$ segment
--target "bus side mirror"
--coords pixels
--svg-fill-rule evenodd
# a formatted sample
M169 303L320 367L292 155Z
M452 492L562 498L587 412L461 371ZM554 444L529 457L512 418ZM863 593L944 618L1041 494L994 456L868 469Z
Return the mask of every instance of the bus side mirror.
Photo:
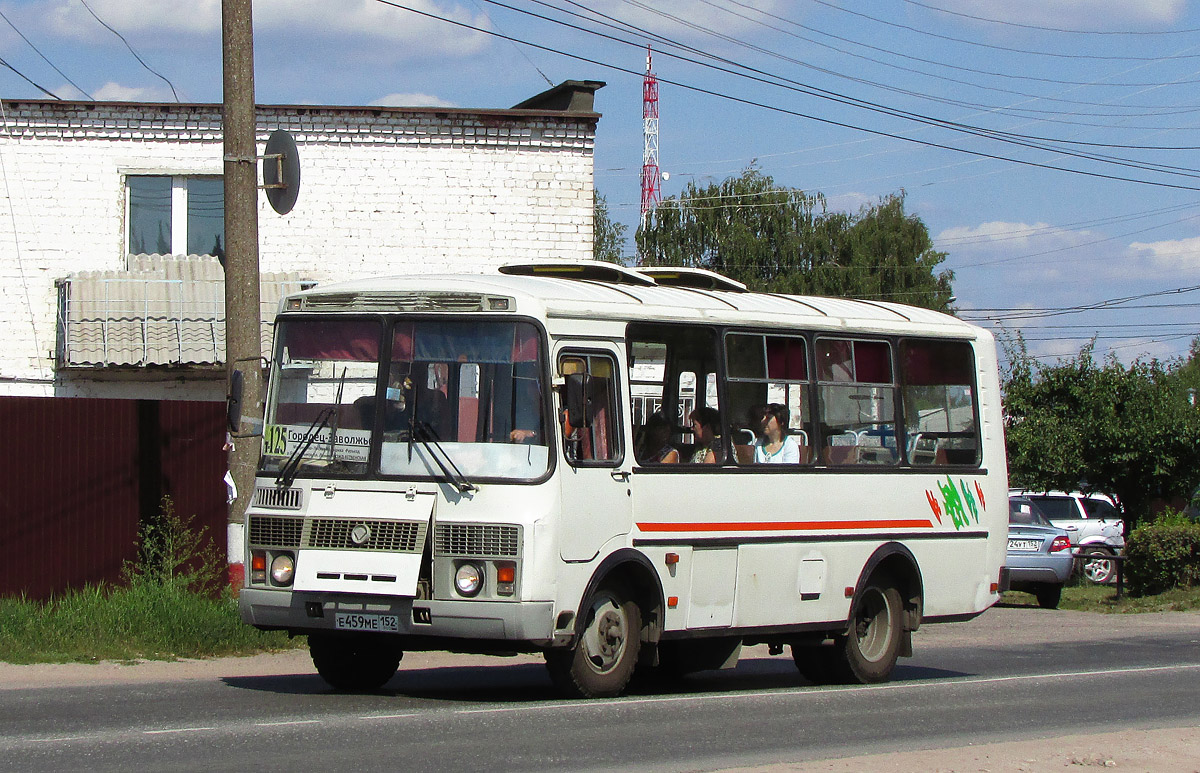
M226 400L227 414L227 426L230 433L235 434L240 430L243 395L243 373L238 369L234 369L231 374Z
M586 373L574 373L565 376L567 422L571 427L576 428L587 426L590 422L589 402L587 398L588 386L588 377Z

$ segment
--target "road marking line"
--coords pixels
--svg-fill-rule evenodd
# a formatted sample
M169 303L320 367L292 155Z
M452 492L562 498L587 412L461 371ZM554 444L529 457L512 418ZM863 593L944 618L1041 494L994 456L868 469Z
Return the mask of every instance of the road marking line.
M320 724L320 720L297 720L293 721L265 722L254 723L256 727L273 727L295 725L316 724Z
M1034 680L1123 675L1169 671L1200 669L1199 663L1082 671L1056 672L1051 673L953 679L822 688L805 687L795 688L775 688L752 692L720 693L714 692L686 695L654 696L585 701L571 701L491 708L480 708L408 713L391 715L365 715L358 718L365 720L379 720L417 718L430 718L471 714L496 714L578 708L598 708L691 702L713 699L759 698L785 695L792 696L807 696L859 692L875 692L913 688L920 689Z
M178 728L158 730L144 730L142 734L173 734L190 732L209 731L217 730L217 727L191 727L187 728Z

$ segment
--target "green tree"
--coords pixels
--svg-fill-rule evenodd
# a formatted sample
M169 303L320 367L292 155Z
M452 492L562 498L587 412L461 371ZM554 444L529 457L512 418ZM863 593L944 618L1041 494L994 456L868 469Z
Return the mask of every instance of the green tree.
M1128 528L1147 517L1151 499L1190 495L1200 476L1200 413L1189 405L1185 393L1169 368L1157 360L1137 360L1127 367L1111 357L1098 364L1093 357L1094 343L1084 347L1077 357L1051 365L1039 365L1027 352L1020 336L1006 348L1010 364L1005 374L1004 408L1011 483L1035 489L1083 489L1117 496L1125 509Z
M609 214L606 198L594 191L593 253L593 259L611 262L621 263L625 245L625 233L628 227L624 224L612 220Z
M775 185L774 179L751 166L739 176L702 187L690 182L681 196L661 202L636 237L642 264L691 266L709 269L743 282L751 289L803 294L845 296L898 301L946 311L951 303L953 273L936 269L946 255L935 250L923 221L904 211L904 194L892 195L854 215L827 211L825 197Z

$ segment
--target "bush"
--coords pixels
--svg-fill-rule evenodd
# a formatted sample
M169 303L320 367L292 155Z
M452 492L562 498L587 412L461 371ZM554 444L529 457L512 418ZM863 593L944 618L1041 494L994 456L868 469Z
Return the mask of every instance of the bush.
M1131 533L1126 545L1127 563L1125 573L1131 595L1138 596L1157 594L1174 588L1200 586L1200 523L1193 522L1179 512L1167 511L1155 520L1140 526Z
M170 498L164 497L158 518L139 527L137 560L123 567L127 587L92 587L69 591L47 602L37 602L24 599L0 599L0 661L16 663L154 659L167 659L245 654L295 646L283 632L261 632L240 620L236 601L222 581L224 566L220 554L190 517L179 517Z

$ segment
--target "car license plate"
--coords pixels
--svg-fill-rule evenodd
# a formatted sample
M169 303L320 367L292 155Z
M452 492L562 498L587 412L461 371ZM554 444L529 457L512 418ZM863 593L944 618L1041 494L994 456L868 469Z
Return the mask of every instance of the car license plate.
M1036 551L1040 550L1041 544L1041 540L1027 539L1009 539L1008 544L1008 550L1013 551Z
M397 615L353 613L339 613L335 614L335 629L342 630L399 633L399 620Z

